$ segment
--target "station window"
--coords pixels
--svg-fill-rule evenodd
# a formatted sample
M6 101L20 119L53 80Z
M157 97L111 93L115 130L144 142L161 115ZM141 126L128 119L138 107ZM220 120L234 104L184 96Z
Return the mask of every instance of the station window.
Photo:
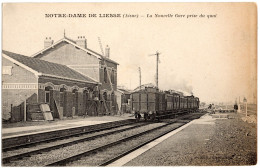
M50 91L46 92L46 97L45 101L46 103L50 103L50 92L48 92Z
M104 71L104 82L107 83L107 70L105 66Z
M50 90L51 88L50 87L46 87L45 90L45 103L50 103Z
M83 92L86 98L86 100L89 100L89 91L86 90Z
M2 73L4 75L12 75L12 66L3 66Z
M114 69L112 69L111 74L111 83L115 84L114 83Z
M92 100L93 98L93 92L91 90L89 93L89 100Z

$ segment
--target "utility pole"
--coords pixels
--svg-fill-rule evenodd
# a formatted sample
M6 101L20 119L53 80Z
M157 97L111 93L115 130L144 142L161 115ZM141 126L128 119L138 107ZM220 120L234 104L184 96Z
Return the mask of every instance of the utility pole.
M141 68L139 66L139 77L140 87L140 91L141 89Z
M158 89L158 68L159 58L159 54L160 53L156 52L157 59L156 64L157 62L156 69L156 86Z
M149 55L149 56L156 55L156 87L159 88L158 85L158 65L160 61L159 59L159 55L162 54L157 51L156 54Z

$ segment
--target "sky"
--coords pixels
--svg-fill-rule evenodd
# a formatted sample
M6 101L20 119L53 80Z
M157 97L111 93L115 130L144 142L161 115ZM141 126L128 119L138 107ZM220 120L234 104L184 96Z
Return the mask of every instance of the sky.
M75 40L78 36L86 36L88 48L101 53L98 37L100 37L103 47L110 45L110 58L119 63L118 70L118 85L123 85L131 90L139 86L139 75L138 66L142 71L142 84L149 83L155 83L156 57L150 55L160 51L159 76L159 89L164 90L174 89L192 93L205 102L234 102L236 98L247 98L249 102L256 102L256 67L257 63L256 48L256 22L257 11L255 3L87 3L73 4L69 3L57 4L53 3L39 4L19 3L21 4L3 4L3 36L2 49L30 56L43 49L44 39L50 36L55 42L61 39L65 30L67 36ZM45 14L87 14L86 18L45 17ZM88 14L120 14L122 17L103 17L89 18ZM124 14L133 15L138 15L138 18L134 17L123 18ZM167 17L155 17L156 14L171 16Z

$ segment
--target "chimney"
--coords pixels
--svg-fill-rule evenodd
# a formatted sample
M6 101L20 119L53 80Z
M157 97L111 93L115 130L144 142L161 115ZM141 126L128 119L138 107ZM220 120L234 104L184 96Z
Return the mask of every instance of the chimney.
M53 45L54 42L51 38L51 37L48 38L47 36L46 39L44 41L44 48L46 48L52 45Z
M76 40L76 44L81 47L85 49L87 48L87 38L86 40L85 36L78 36L78 39Z
M109 58L110 56L110 49L108 45L107 45L105 49L105 56Z

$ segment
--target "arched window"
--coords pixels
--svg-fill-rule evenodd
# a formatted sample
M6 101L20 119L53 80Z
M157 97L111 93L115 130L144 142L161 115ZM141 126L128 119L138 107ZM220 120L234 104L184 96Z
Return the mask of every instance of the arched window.
M50 90L51 90L53 89L49 86L47 87L45 87L45 103L50 103Z
M114 107L115 103L115 97L114 92L112 92L111 97L112 104Z
M107 70L105 66L104 69L104 82L107 83Z
M77 89L73 89L72 93L75 94L77 91Z
M93 98L93 91L91 89L89 92L89 100L92 100Z

